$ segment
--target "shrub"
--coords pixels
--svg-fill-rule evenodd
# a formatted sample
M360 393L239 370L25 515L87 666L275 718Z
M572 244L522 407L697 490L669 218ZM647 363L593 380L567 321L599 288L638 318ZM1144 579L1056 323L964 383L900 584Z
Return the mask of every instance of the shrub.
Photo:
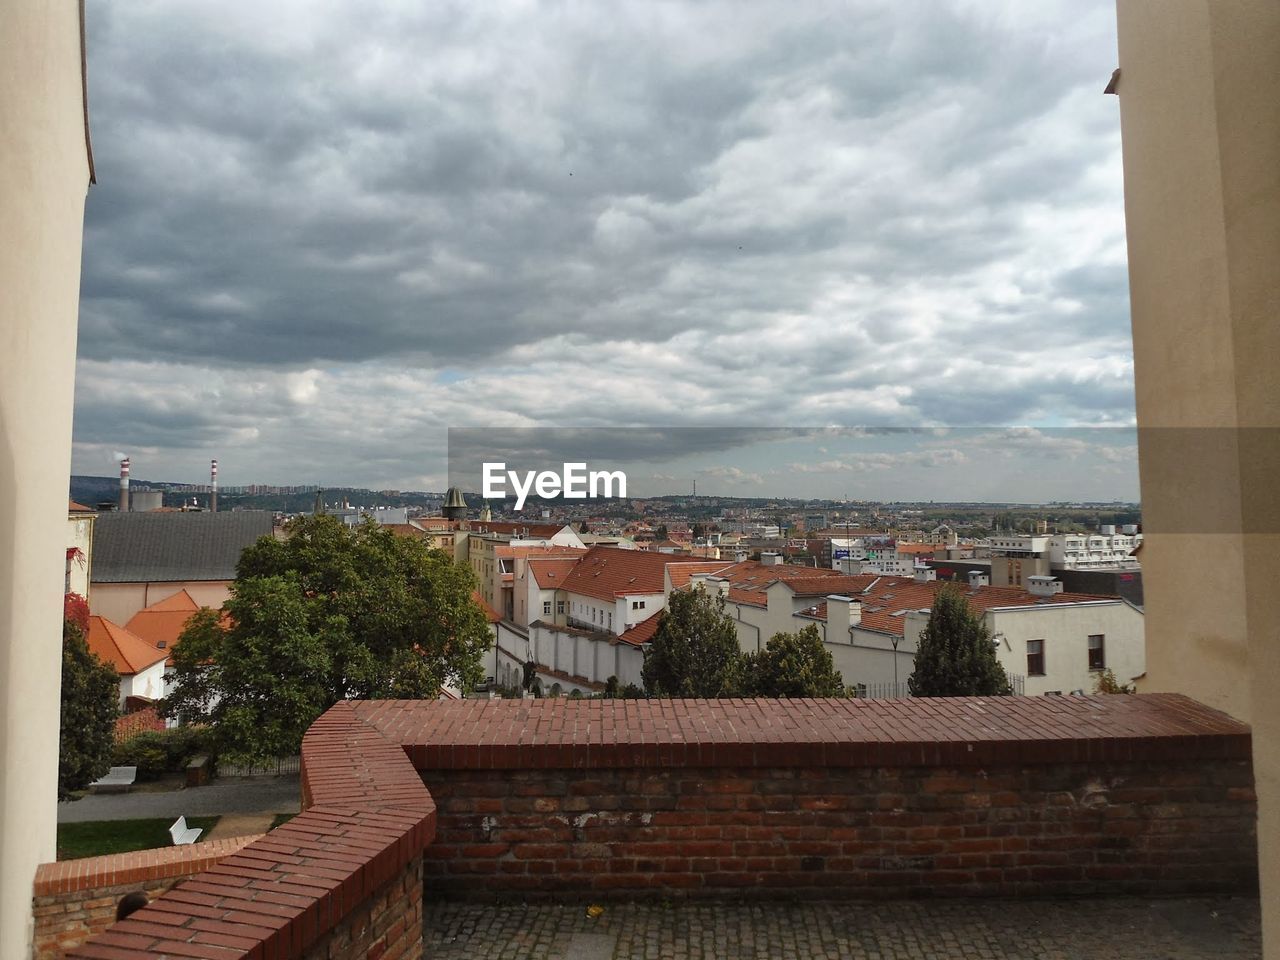
M212 754L210 733L206 727L178 727L161 732L155 731L143 732L116 746L113 754L112 765L138 767L138 780L153 780L168 772L181 772L194 756L201 754Z

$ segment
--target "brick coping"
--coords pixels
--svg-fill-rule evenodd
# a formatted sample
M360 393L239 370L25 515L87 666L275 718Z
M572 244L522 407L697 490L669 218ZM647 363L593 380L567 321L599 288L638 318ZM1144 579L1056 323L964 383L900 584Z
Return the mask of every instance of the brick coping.
M1092 696L898 699L696 700L533 700L373 701L352 703L355 714L405 749L417 769L520 769L697 766L982 766L997 763L1045 764L1050 763L1187 759L1250 759L1250 727L1180 694Z
M62 894L103 887L139 883L176 876L184 876L205 870L263 836L259 834L201 842L194 844L112 854L41 864L37 870L33 892L36 897Z
M303 813L227 856L201 874L180 882L146 907L68 952L66 957L99 960L173 957L244 958L297 957L421 854L435 834L436 806L402 749L359 719L349 703L338 703L315 722L302 740Z

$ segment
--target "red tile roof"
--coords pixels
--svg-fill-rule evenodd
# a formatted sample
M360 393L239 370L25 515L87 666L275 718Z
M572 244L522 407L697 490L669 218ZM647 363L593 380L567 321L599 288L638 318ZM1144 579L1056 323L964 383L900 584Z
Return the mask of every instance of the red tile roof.
M610 601L621 594L660 594L664 592L664 571L668 564L680 561L670 555L646 551L599 546L590 549L579 561L576 567L565 579L563 586L567 591Z
M908 577L880 577L871 589L854 597L862 602L861 623L863 628L900 636L904 634L905 612L932 607L938 591L949 584L944 581L919 582ZM1036 596L1021 588L985 586L977 588L957 587L972 609L980 614L992 609L1014 607L1025 607L1092 602L1122 602L1115 598L1084 594L1061 593L1046 597Z
M682 559L670 563L667 568L667 574L673 589L682 589L689 584L693 575L701 573L715 573L725 567L724 562L715 560L707 561L689 561Z
M122 743L143 732L163 732L166 728L165 722L152 706L117 717L114 732L114 739L116 743Z
M541 589L550 589L563 586L564 580L579 562L577 556L568 558L531 558L528 562L528 572Z
M94 509L79 503L73 500L69 500L69 505L68 512L71 513L82 512L91 513L96 512Z
M945 549L946 544L922 543L916 543L898 542L895 549L897 553L902 554L918 555L927 554L931 556L936 551Z
M184 589L136 613L126 625L129 631L146 642L153 648L170 654L175 646L181 633L192 615L202 607Z
M156 648L128 630L100 616L94 615L89 618L89 628L86 637L90 650L102 660L113 666L120 675L127 676L136 674L167 658L167 652Z
M472 599L484 612L489 623L495 623L502 620L502 615L486 602L478 590L472 591Z
M618 636L619 641L638 646L650 641L656 632L665 611L660 610L645 620L629 628Z
M496 545L494 549L494 555L498 558L567 557L576 558L586 554L586 549L571 546L549 545Z
M763 590L771 583L778 581L790 581L802 578L833 577L834 570L794 564L776 564L770 565L750 560L724 565L715 575L719 578L728 580L732 588L747 590Z

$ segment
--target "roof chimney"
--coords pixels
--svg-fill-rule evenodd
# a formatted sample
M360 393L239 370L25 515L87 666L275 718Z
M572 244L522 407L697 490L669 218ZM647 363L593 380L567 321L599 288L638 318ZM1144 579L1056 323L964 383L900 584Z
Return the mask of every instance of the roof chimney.
M211 459L211 483L210 512L217 512L218 485L217 479L218 473L218 463L217 459Z
M118 508L120 512L128 512L130 508L129 501L130 466L131 461L129 457L124 457L120 462L119 503Z
M972 588L990 585L990 575L980 570L970 570L968 573L968 584Z
M921 583L935 581L937 576L935 569L924 563L917 563L914 568L914 580Z
M1063 584L1054 577L1045 575L1034 575L1026 578L1026 590L1035 597L1050 597L1063 592Z
M831 595L826 598L827 612L827 639L832 642L852 643L850 629L861 622L862 602L843 595Z
M762 552L760 556L760 562L764 565L769 566L780 565L784 562L781 553L770 551L768 552Z

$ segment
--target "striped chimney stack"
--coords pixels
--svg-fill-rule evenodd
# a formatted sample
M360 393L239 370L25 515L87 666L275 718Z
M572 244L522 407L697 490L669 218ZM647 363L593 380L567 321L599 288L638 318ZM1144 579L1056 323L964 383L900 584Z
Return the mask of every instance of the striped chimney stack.
M118 510L121 512L128 512L130 508L129 503L130 457L124 457L120 462L120 472L119 499Z
M218 482L217 484L218 464L217 459L211 459L211 483L210 512L217 512Z

